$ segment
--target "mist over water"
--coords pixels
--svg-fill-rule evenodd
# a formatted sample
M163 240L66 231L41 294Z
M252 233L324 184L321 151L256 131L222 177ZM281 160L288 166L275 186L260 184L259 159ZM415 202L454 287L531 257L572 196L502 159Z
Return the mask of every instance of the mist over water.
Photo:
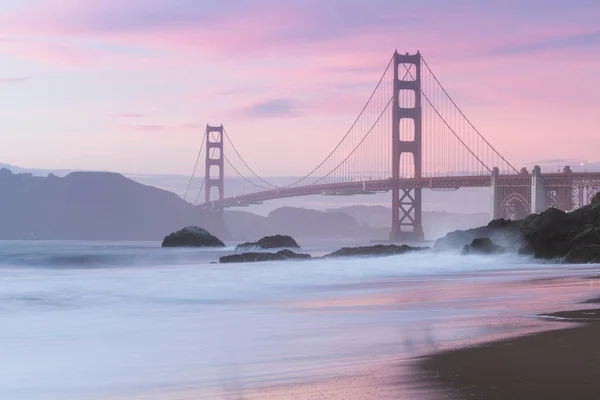
M428 295L448 285L466 285L480 281L517 278L501 271L523 270L530 274L550 268L515 256L491 257L462 257L456 254L412 254L384 258L321 260L218 265L210 263L232 250L162 249L153 243L0 242L0 398L32 400L92 399L189 387L212 390L236 384L244 387L290 381L315 375L324 376L339 367L356 363L368 356L409 355L446 341L481 334L482 327L475 330L454 325L443 329L431 328L462 315L478 313L502 313L487 298L478 311L458 306L452 308ZM383 284L397 282L393 290L400 296L405 292L412 300L402 307L372 304L345 305L340 313L335 299L351 299L357 296L376 296L390 289ZM303 249L315 255L335 248L324 244ZM413 297L416 289L424 296L416 301Z

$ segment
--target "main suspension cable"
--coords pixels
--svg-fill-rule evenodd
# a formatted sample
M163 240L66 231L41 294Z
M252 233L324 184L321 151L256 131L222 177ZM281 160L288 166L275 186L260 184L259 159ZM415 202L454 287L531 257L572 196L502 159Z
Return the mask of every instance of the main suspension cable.
M192 173L185 192L183 199L185 201L193 180L198 164L206 139L207 132L205 131L199 151L194 165Z

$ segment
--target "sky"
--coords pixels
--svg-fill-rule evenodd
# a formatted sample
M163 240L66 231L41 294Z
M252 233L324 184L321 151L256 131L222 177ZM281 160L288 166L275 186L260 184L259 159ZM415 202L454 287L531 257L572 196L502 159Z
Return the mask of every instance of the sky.
M329 153L357 115L395 49L402 53L420 51L445 87L476 127L514 165L548 164L557 166L564 162L599 161L600 134L600 3L596 0L486 0L414 0L56 0L0 0L0 162L32 168L109 170L132 174L190 174L207 123L224 125L247 162L261 175L303 175Z

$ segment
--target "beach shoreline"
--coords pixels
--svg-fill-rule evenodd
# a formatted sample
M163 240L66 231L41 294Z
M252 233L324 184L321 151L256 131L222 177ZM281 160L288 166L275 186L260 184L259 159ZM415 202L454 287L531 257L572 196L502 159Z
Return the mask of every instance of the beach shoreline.
M357 309L402 308L415 307L416 301L422 305L421 312L426 312L431 303L445 304L447 308L464 307L490 307L481 303L481 298L487 293L497 309L507 308L502 314L492 315L486 311L480 315L471 311L471 318L450 320L449 325L465 325L479 330L476 336L457 337L427 346L427 338L422 338L418 355L402 356L395 354L368 357L344 368L338 368L334 377L329 374L321 376L317 369L312 375L292 383L270 384L247 387L224 387L212 392L190 388L166 394L117 398L121 400L140 400L169 399L178 400L215 399L248 400L321 399L342 400L375 399L380 400L395 399L424 400L474 398L487 399L548 399L559 398L588 399L587 394L600 393L593 382L581 383L561 379L565 374L559 361L573 345L591 346L600 332L600 324L581 324L579 319L591 316L584 311L599 308L591 300L600 296L600 282L597 278L598 269L594 267L563 267L544 273L526 274L520 279L518 270L508 273L516 279L505 279L504 272L487 274L484 283L478 283L476 278L471 286L454 286L450 284L436 290L422 291L417 286L413 290L393 289L400 283L386 282L380 285L384 290L366 294L325 299L321 301L299 302L287 305L298 312L323 313L350 312ZM572 367L580 364L569 377L580 375L597 353L573 353L568 365ZM546 390L542 386L547 380L570 385L566 391ZM419 330L412 332L418 335L435 335L442 331ZM579 389L584 394L579 397L564 397L565 393L576 394ZM510 380L496 380L501 376L512 376ZM600 376L600 353L599 349L597 370ZM542 372L529 376L528 372L536 369ZM564 346L555 345L555 341L564 342ZM472 302L471 298L479 297L479 302ZM531 384L538 378L540 383ZM505 350L515 349L512 353Z
M435 393L432 399L460 399L475 398L484 400L507 399L547 400L558 399L597 399L600 395L600 347L598 343L600 336L600 299L595 297L575 303L563 305L560 310L541 313L534 317L544 322L537 331L503 339L486 342L423 356L415 365L423 385L433 388ZM592 285L598 276L583 277Z
M443 349L420 356L398 359L391 358L356 370L354 374L333 379L258 389L246 392L242 398L251 400L266 399L280 400L289 399L402 399L423 400L476 398L481 399L597 399L600 392L600 346L588 353L587 348L593 347L600 336L600 308L598 308L600 289L596 267L571 267L581 275L575 276L550 276L542 278L527 279L505 284L506 290L537 290L543 292L542 297L555 298L545 305L532 301L530 313L523 313L523 309L516 310L508 321L503 317L491 319L493 333L469 340L449 343ZM379 304L383 302L381 297L365 301Z

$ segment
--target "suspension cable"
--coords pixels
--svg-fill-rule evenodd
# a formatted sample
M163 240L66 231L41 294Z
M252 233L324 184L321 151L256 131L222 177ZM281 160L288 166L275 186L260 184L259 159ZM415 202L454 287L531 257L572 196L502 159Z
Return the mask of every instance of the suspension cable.
M198 199L199 201L200 196L205 184L206 178L204 178L195 200L193 204L195 207L198 203Z
M225 160L228 164L239 176L247 182L254 186L255 186L261 189L267 190L271 189L255 183L250 180L243 175L231 162L223 152L223 156Z
M492 170L473 152L460 137L455 131L448 123L437 109L430 100L426 93L421 89L420 91L423 96L443 122L466 149L490 172L492 172ZM408 67L404 66L407 72L411 77L411 78L416 79L410 71Z
M206 139L207 132L205 131L199 151L194 165L192 173L185 192L183 199L185 201L195 174L198 164Z
M337 149L341 146L344 141L352 131L364 113L384 79L393 61L393 56L388 63L376 86L373 90L359 114L345 134L331 152L327 155L323 161L307 174L303 177L292 183L282 186L275 185L265 180L255 173L248 165L241 156L239 152L235 148L231 140L227 134L226 136L234 149L234 150L238 156L253 174L263 182L274 188L286 188L294 186L307 179L330 159ZM262 187L252 182L250 182L255 186ZM242 176L238 171L238 175Z
M279 187L273 184L272 184L264 179L255 172L247 163L238 151L233 142L229 136L225 128L223 128L224 134L234 151L242 162L254 176L264 183L274 188L275 188Z
M373 130L387 110L392 102L394 97L392 96L376 120L370 128L365 135L354 148L338 165L325 175L321 177L316 181L306 186L311 186L316 184L329 176L344 164L356 151L366 139Z
M324 160L311 171L303 177L291 184L284 186L289 187L294 186L308 178L330 158L348 136L356 125L370 103L373 97L377 90L380 86L392 63L394 57L392 57L388 63L374 90L373 90L366 103L359 114L356 118L351 126L346 133L335 147Z
M432 108L440 118L444 124L448 127L453 134L460 142L479 162L484 167L490 172L492 172L492 170L475 154L459 136L443 117L441 114L433 104L425 93L421 89L421 93L429 104L430 104Z
M462 111L451 97L444 87L440 82L437 77L433 72L423 57L421 55L421 59L429 72L445 94L460 114L466 121L474 130L478 135L498 156L511 168L518 173L520 172L498 152L476 128Z

